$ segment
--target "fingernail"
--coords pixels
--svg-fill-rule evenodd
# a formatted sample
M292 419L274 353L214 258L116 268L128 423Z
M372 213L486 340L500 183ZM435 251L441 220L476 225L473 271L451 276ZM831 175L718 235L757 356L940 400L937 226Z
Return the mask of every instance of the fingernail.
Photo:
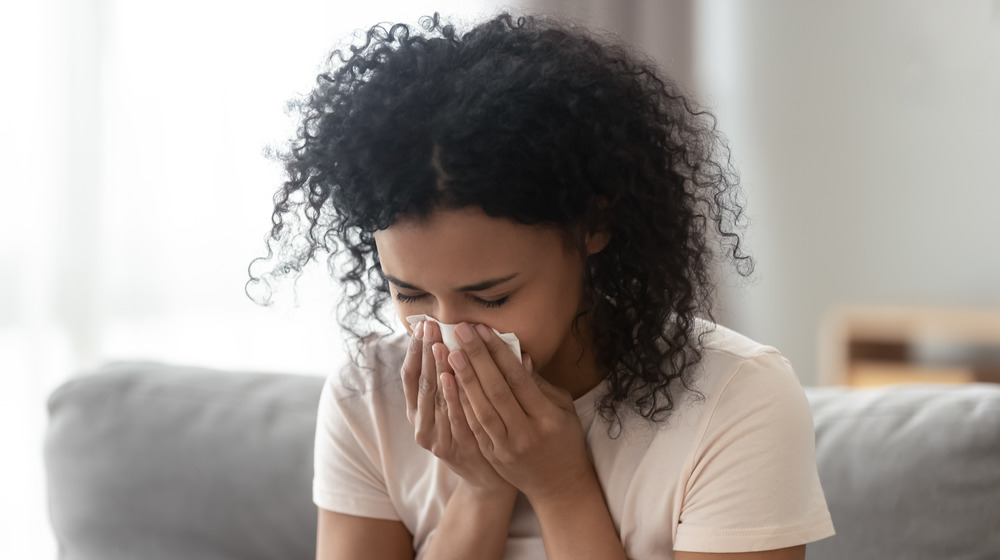
M414 329L414 336L419 339L423 339L424 329L424 321L419 321Z
M482 324L480 324L475 327L480 336L484 341L489 340L492 334L489 328Z
M467 362L461 350L450 353L448 359L451 364L456 370L465 369L467 364Z
M468 324L462 323L456 327L455 331L457 335L462 342L468 343L474 341L474 334Z

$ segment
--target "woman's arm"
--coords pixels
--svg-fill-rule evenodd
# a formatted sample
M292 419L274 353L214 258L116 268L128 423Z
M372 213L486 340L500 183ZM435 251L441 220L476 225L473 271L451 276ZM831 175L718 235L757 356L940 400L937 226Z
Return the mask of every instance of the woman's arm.
M543 532L546 555L549 559L570 558L593 558L610 559L626 557L599 487L587 489L587 485L582 485L577 493L562 500L555 500L533 504ZM792 547L765 551L738 553L704 553L681 551L675 551L674 560L804 560L806 544Z
M470 559L490 560L502 558L507 537L510 517L513 510L516 494L491 496L480 496L471 491L467 485L460 484L449 500L441 521L437 527L424 557L428 560ZM412 536L401 522L342 514L319 508L316 560L411 560L414 556Z
M412 537L404 525L398 521L362 517L338 513L319 508L316 560L412 560L414 556Z
M574 484L575 491L562 497L553 496L533 501L532 505L539 519L547 559L600 558L604 560L627 559L595 474L593 478Z
M680 551L675 552L674 560L803 560L805 556L806 544L787 548L765 551L742 553L703 553Z
M472 558L479 560L502 559L508 534L508 529L516 498L516 491L486 495L478 494L463 482L456 489L449 500L442 518L430 540L428 549L424 557L428 560L464 560Z

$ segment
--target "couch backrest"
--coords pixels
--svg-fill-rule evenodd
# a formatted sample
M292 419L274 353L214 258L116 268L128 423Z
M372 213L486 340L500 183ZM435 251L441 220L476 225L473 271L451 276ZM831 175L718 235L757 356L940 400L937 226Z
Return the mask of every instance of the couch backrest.
M121 363L67 382L49 397L50 421L45 448L52 524L63 560L277 560L312 559L315 555L316 510L311 501L312 451L316 411L323 378L290 375L235 373L143 363ZM828 388L807 389L815 419L819 473L838 535L807 547L808 560L1000 559L1000 384L960 386L920 386L858 391Z
M317 515L311 500L312 452L316 411L323 378L290 375L234 373L142 363L113 364L96 373L72 379L54 392L49 399L50 419L45 449L51 521L63 560L286 560L314 558Z

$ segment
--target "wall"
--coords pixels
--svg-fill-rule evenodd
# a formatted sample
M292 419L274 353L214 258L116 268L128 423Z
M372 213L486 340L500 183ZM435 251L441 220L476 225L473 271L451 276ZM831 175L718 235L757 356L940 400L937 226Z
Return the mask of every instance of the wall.
M735 328L781 349L795 364L804 384L815 382L817 330L825 312L841 303L885 303L999 308L1000 300L1000 0L942 2L927 0L809 2L704 0L695 3L695 67L697 87L715 107L743 173L753 223L749 243L758 260L758 276L751 285L730 285L723 314Z

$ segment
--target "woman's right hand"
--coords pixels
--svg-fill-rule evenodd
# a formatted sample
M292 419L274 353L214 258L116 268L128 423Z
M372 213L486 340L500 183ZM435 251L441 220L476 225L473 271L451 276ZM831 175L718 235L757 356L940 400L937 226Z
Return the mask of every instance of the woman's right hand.
M413 427L416 442L446 463L467 485L472 492L482 496L503 497L516 494L516 489L500 476L483 455L466 418L459 398L457 380L447 360L448 350L442 341L438 325L431 321L421 321L414 329L401 372L407 407L407 416Z

